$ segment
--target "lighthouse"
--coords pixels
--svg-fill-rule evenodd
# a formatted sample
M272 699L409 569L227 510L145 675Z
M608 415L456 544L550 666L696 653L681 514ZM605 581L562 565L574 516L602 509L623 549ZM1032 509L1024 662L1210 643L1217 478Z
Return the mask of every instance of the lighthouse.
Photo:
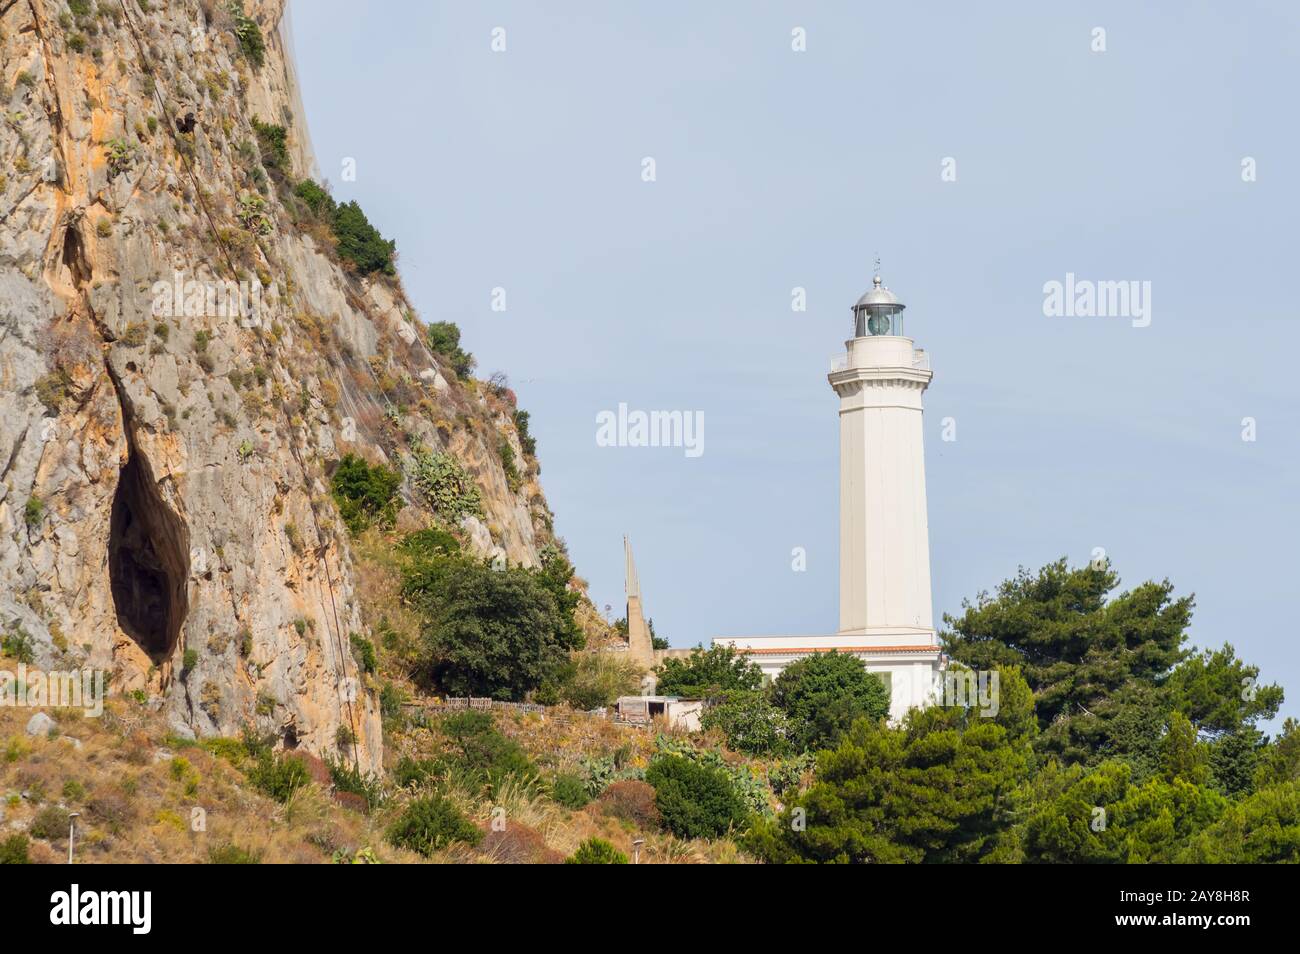
M900 720L910 708L925 705L934 697L935 677L944 664L933 623L923 436L923 395L933 378L928 355L904 333L904 304L876 275L871 286L852 307L852 337L832 360L828 380L839 401L839 626L835 634L714 638L714 645L731 645L743 651L772 679L791 663L814 652L852 652L885 681L890 691L890 719Z
M839 399L840 479L839 633L844 634L909 634L933 644L931 589L922 420L922 396L932 378L927 355L904 335L904 304L875 276L872 287L853 305L854 336L846 342L844 355L834 358L828 379Z

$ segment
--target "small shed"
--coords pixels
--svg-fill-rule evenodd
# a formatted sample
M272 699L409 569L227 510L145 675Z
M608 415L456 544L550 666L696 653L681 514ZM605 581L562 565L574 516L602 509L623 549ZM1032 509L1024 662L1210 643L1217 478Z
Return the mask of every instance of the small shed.
M616 703L616 716L619 721L648 726L657 715L665 717L670 725L697 732L700 728L700 715L704 706L703 699L688 699L675 696L640 695L619 697Z

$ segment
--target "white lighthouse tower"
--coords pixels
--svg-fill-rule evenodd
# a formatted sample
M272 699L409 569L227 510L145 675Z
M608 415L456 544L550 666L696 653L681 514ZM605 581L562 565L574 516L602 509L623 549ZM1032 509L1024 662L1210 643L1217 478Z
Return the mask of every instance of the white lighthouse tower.
M808 653L836 650L855 653L890 685L892 719L900 719L909 708L926 704L934 695L934 675L944 663L933 626L921 398L932 378L928 356L903 333L903 304L876 276L870 289L853 305L853 337L846 342L846 352L833 358L828 380L839 398L840 484L839 631L827 636L720 637L713 642L742 648L770 677Z
M927 355L903 335L903 304L875 276L872 288L853 306L855 336L846 342L846 353L834 360L828 380L840 399L840 633L934 642L922 425L922 395L932 378Z

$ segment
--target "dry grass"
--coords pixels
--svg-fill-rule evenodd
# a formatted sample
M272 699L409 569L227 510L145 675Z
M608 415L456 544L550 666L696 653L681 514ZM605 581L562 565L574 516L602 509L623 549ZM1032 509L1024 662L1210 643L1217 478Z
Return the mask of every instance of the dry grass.
M52 806L60 812L78 812L77 861L84 863L207 863L210 850L231 844L276 863L327 863L335 850L351 853L368 846L383 860L412 860L384 843L372 820L335 805L315 783L299 791L283 806L253 790L238 769L198 746L169 739L163 722L132 701L112 698L101 718L84 717L80 710L42 709L59 723L51 737L28 737L24 727L36 710L0 706L0 795L4 800L0 836L27 832L39 812ZM44 839L31 838L30 856L36 861L66 860L67 833ZM192 823L201 814L204 826Z

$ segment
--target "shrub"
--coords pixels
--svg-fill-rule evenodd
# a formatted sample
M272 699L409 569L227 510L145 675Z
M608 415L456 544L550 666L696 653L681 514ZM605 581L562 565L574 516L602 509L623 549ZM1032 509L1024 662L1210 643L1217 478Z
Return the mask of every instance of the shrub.
M268 123L263 123L254 118L251 123L256 135L263 165L269 170L287 172L289 167L289 157L287 145L287 132L285 127Z
M789 718L792 738L798 747L805 750L831 748L859 717L878 721L888 713L889 693L881 679L868 671L861 659L846 653L829 652L812 654L786 668L777 678L773 687L772 700Z
M757 690L762 684L762 673L758 666L749 661L748 657L731 646L721 645L706 650L696 647L687 659L668 658L658 671L657 691L662 695L673 695L697 698L710 697L731 690Z
M124 172L130 167L135 151L134 145L120 138L115 138L105 142L105 147L109 178L112 178Z
M667 829L681 838L713 838L743 824L747 814L745 806L726 773L720 769L696 763L676 755L666 755L655 758L646 774L646 782L655 788L655 804Z
M411 480L427 502L443 520L453 525L458 524L465 516L482 516L483 511L480 491L476 482L455 457L447 453L430 454L420 450L414 454L411 461Z
M240 847L231 842L226 842L219 845L210 846L208 854L210 864L235 865L260 864L262 855L260 851L252 851Z
M34 386L35 392L38 399L48 410L57 413L64 399L68 396L71 385L71 379L67 372L60 368L46 374L37 379Z
M647 782L633 779L613 782L602 792L596 804L604 814L631 822L640 829L653 829L660 825L661 817L656 804L656 789Z
M398 717L401 713L401 709L406 697L402 690L391 682L385 682L379 693L379 701L381 714L384 719L390 719Z
M482 838L482 832L463 816L451 802L439 796L413 800L386 831L387 840L395 846L409 849L427 857L436 851L457 842L477 845Z
M726 737L728 746L735 750L757 755L782 753L789 748L789 724L784 712L773 705L764 691L730 690L706 709L701 717L701 726L706 729L718 727Z
M377 668L377 659L374 644L369 640L355 633L350 633L350 640L355 658L359 666L364 673L374 673Z
M498 450L505 476L509 487L512 492L517 492L522 479L515 462L515 457L512 446L507 438L502 436L498 445Z
M354 731L347 725L339 725L336 731L336 744L338 748L345 749L355 744L357 740Z
M594 837L586 840L580 844L574 855L565 860L565 864L628 864L628 856L617 850L610 842Z
M34 493L28 497L24 507L24 519L27 526L34 529L42 522L45 512L45 506L41 497Z
M273 753L265 740L257 740L246 734L244 742L254 760L246 772L247 777L253 786L278 802L284 803L300 788L311 781L310 771L302 760Z
M234 23L233 31L237 39L240 50L256 71L265 63L265 44L260 29L255 21L244 12L242 0L232 0L230 10Z
M429 348L446 359L459 378L467 378L473 371L476 361L471 354L463 350L460 345L460 330L454 322L440 321L429 325L426 335Z
M527 456L536 457L536 439L529 434L530 415L528 411L515 409L513 417L521 446Z
M574 662L560 688L560 697L577 709L588 710L612 704L619 696L634 694L640 690L641 680L641 669L635 663L621 655L597 652L580 655Z
M320 219L332 220L336 207L334 200L326 190L314 181L310 179L305 179L300 181L294 190L294 194L301 199L311 212Z
M397 548L405 554L416 558L425 559L458 555L461 549L459 541L448 532L434 527L405 534Z
M375 522L383 526L391 526L402 503L397 496L402 480L401 472L381 465L370 466L362 458L349 453L340 462L331 480L332 493L344 523L354 535L362 532Z
M562 773L555 776L552 782L551 795L552 799L559 804L572 810L579 810L589 803L590 799L585 780L579 776L569 773Z
M559 852L547 846L544 838L538 831L524 824L512 821L502 829L488 832L479 849L482 854L498 863L509 864L554 864L563 862L564 856Z
M69 821L67 812L53 805L48 805L39 812L29 827L28 832L32 837L49 841L65 837L69 830Z
M340 256L354 264L359 272L363 275L378 271L388 275L397 274L394 263L395 241L383 239L382 235L370 223L357 203L353 201L338 205L334 212L332 227Z
M509 776L526 781L537 777L538 772L524 750L497 730L490 714L471 710L444 717L439 728L450 744L452 752L449 762L470 777L485 782L493 790Z
M34 661L35 653L30 637L22 627L18 626L6 632L0 639L0 652L16 661L29 664Z
M199 659L197 650L192 648L188 648L183 652L182 663L182 671L187 674L195 668Z
M0 864L26 864L30 863L28 852L29 841L25 835L15 834L0 842Z
M76 779L67 779L62 787L62 795L64 799L71 801L80 801L84 800L87 793L85 785Z

